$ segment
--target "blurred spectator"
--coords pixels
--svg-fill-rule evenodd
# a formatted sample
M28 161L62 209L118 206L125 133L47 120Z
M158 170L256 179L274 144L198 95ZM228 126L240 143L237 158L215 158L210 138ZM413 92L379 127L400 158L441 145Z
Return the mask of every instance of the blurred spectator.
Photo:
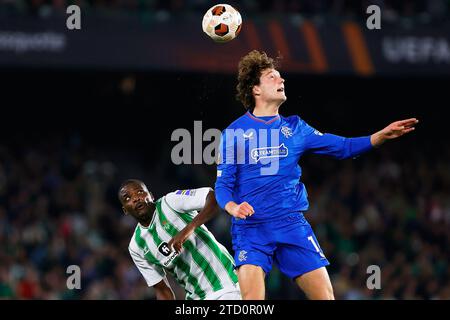
M237 8L248 16L264 13L295 13L310 16L316 15L361 18L367 17L366 10L368 6L374 4L381 7L383 19L392 20L400 17L430 19L440 19L448 16L450 12L450 2L446 0L372 0L336 0L332 1L324 0L247 0L243 1L231 1L227 2ZM78 0L0 0L0 11L7 12L26 13L45 17L54 12L65 15L65 9L71 4L76 4L88 12L92 10L109 12L114 11L121 12L126 11L142 13L162 11L170 13L194 12L203 14L213 4L209 1L201 0Z

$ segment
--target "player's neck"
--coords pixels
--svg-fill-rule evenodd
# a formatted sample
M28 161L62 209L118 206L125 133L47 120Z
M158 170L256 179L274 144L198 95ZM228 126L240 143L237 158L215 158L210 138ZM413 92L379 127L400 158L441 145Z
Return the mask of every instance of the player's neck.
M152 220L153 216L154 209L150 209L148 214L146 216L139 219L138 220L139 224L144 227L147 228L150 224Z
M278 113L279 105L268 104L264 105L257 104L252 112L253 115L257 117L271 116L275 116L279 114Z
M139 220L139 223L142 227L147 228L148 228L151 222L151 218L150 220Z

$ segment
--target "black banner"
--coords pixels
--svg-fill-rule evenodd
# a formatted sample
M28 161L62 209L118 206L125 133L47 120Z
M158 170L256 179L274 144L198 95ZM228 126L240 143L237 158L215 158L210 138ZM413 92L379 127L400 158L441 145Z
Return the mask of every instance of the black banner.
M65 17L42 19L23 18L17 19L1 19L0 24L0 67L32 67L124 69L200 72L217 73L235 73L238 59L252 49L261 49L275 56L279 52L284 56L282 70L293 73L355 75L369 76L376 75L450 75L450 23L436 27L429 25L421 25L406 27L399 25L382 25L381 30L369 30L364 23L349 21L315 23L310 20L300 20L293 17L271 17L256 19L244 18L242 33L234 40L225 44L214 43L201 30L201 16L159 17L143 20L136 16L111 17L87 15L82 17L81 30L67 30Z
M319 315L323 317L345 317L345 319L359 319L367 317L376 318L381 318L388 314L398 312L404 317L415 315L419 317L424 317L432 310L437 313L448 311L448 301L318 301L161 301L150 300L146 301L3 301L0 305L4 311L10 310L14 315L31 316L31 314L45 314L46 318L53 319L70 317L78 319L85 316L106 318L110 317L132 319L140 318L163 319L290 319Z

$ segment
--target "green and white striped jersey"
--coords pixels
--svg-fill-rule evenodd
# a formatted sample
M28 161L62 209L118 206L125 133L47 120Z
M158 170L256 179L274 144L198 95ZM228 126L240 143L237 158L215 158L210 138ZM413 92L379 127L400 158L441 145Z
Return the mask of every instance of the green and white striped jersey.
M171 238L185 227L205 205L206 198L211 188L201 188L188 190L177 190L157 200L156 207L151 223L147 228L138 224L129 245L129 252L135 264L147 282L148 286L152 286L164 279L167 270L186 291L186 299L212 299L218 293L238 291L237 277L234 267L234 260L225 247L217 241L211 232L203 225L197 228L193 234L183 243L183 248L179 254L169 248L167 244Z

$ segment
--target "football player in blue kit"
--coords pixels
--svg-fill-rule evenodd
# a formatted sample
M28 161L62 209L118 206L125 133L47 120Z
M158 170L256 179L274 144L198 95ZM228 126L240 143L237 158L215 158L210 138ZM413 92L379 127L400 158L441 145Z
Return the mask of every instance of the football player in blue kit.
M307 152L328 155L341 159L355 157L390 140L411 132L418 120L414 118L393 122L385 128L371 135L353 138L348 138L321 132L310 126L298 116L283 117L279 113L279 108L286 99L284 81L277 69L278 60L274 60L263 53L255 50L240 59L237 90L237 97L248 111L223 131L220 147L215 188L217 201L232 217L232 241L241 292L244 299L265 299L265 277L271 270L273 263L276 263L282 273L293 279L309 299L334 299L333 290L326 267L329 263L325 256L313 231L304 216L309 206L305 187L300 180L302 171L298 163L301 156Z

